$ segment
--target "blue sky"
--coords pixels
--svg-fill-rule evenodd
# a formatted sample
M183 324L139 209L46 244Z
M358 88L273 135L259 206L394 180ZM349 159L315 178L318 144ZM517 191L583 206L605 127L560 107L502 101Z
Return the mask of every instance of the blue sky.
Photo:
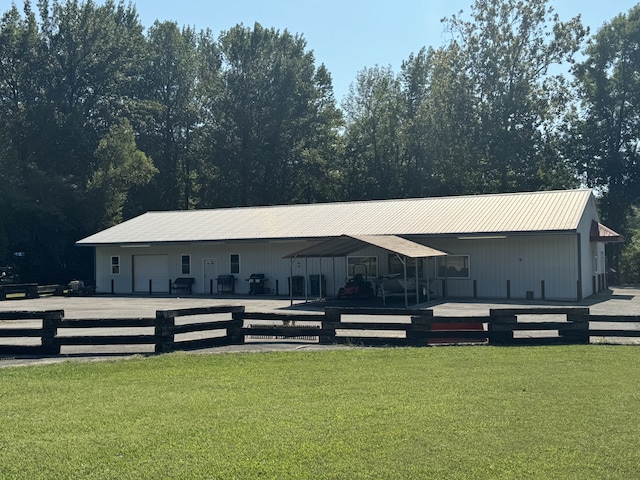
M473 0L297 0L131 0L137 9L142 24L147 28L156 20L172 20L183 26L192 26L199 30L209 28L217 35L239 23L251 26L257 21L264 26L302 34L306 40L308 49L313 50L317 64L324 63L332 75L336 99L341 102L360 69L377 65L391 67L398 73L403 60L424 46L440 47L447 40L440 20L460 11L469 12ZM585 25L589 26L593 32L619 13L628 12L639 0L549 0L563 21L581 13ZM3 12L9 8L10 0L0 0ZM15 0L20 7L23 0Z

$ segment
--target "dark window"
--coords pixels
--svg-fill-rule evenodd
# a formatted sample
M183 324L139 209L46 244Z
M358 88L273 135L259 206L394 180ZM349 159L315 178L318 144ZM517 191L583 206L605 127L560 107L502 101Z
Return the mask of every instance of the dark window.
M111 259L111 270L113 275L119 275L120 271L120 257L118 256L112 256Z
M469 267L469 263L470 259L469 255L447 255L447 256L436 257L436 276L440 278L470 278Z
M240 255L238 254L231 254L230 257L230 273L233 274L239 274L240 272Z
M181 272L183 275L192 273L191 272L191 259L190 255L182 255L181 260Z

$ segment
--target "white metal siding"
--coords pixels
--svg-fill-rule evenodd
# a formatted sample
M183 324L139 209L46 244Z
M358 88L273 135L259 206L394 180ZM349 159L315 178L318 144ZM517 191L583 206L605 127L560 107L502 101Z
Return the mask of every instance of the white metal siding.
M460 240L454 238L446 239L426 239L424 243L452 254L470 254L470 279L457 279L451 278L447 280L447 295L453 297L473 297L473 285L476 280L476 291L478 298L507 298L507 280L510 284L510 296L514 299L525 299L528 292L533 292L535 299L541 299L542 280L544 281L545 299L575 299L577 284L577 251L576 236L569 234L552 235L511 236L503 239ZM443 280L437 279L435 284L440 285Z
M412 238L421 243L454 254L470 254L470 279L447 279L447 292L450 297L472 297L475 279L477 298L507 298L507 280L510 280L511 299L525 299L528 292L533 292L535 299L541 299L541 281L545 283L545 297L550 300L574 300L577 294L578 268L578 238L576 234L565 234L512 235L502 239L461 240L455 237L441 238ZM200 243L188 245L169 245L144 248L98 247L96 255L97 292L110 293L113 279L115 293L132 293L131 262L133 255L168 255L168 278L173 279L181 276L181 255L191 254L191 275L195 280L193 293L208 294L211 288L203 280L203 259L216 258L217 275L230 274L230 257L232 253L240 255L240 274L236 274L236 293L245 294L249 292L249 276L253 273L262 273L269 279L265 287L275 295L277 285L279 295L288 295L288 279L291 274L295 276L324 275L328 295L335 295L346 279L346 258L307 259L282 259L286 255L309 246L311 242L299 241ZM587 234L581 236L583 264L583 291L592 290L593 257ZM387 273L388 252L374 247L369 247L353 254L378 256L379 275ZM111 275L110 261L112 255L120 255L120 275ZM426 275L433 280L435 274L434 261L429 260L425 269ZM439 287L443 282L438 278L434 286ZM214 284L214 293L218 290Z

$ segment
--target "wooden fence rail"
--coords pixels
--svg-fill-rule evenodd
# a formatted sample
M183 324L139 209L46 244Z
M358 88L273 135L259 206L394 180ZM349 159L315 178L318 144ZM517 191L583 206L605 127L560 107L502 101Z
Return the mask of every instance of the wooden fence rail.
M538 308L492 309L488 316L435 317L432 310L418 310L366 308L326 308L324 314L303 314L246 312L242 305L157 311L155 318L65 319L63 310L36 312L0 312L0 355L58 355L64 346L150 345L155 353L208 348L226 345L250 343L257 338L274 340L291 339L313 340L321 344L346 343L350 344L423 346L440 343L482 343L500 345L587 344L592 337L640 337L640 316L621 316L589 315L589 308ZM555 317L540 321L539 316ZM631 326L625 329L619 325Z

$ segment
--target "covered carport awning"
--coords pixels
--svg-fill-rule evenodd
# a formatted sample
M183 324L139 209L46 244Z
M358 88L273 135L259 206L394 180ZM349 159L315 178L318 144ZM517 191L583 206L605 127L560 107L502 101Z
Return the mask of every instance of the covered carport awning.
M372 245L402 256L412 258L419 258L448 255L447 253L394 235L343 235L339 237L334 237L312 246L287 255L283 258L335 257L346 256L368 245Z
M294 252L283 257L293 260L299 258L344 257L367 246L375 246L395 254L399 257L412 258L424 258L442 256L446 257L447 253L394 235L342 235L342 236L330 238L313 246ZM408 300L406 262L401 258L402 262L405 267L404 272L405 288L405 306L408 307ZM417 286L418 281L417 274L417 262L416 264L416 303L419 303L419 292Z

